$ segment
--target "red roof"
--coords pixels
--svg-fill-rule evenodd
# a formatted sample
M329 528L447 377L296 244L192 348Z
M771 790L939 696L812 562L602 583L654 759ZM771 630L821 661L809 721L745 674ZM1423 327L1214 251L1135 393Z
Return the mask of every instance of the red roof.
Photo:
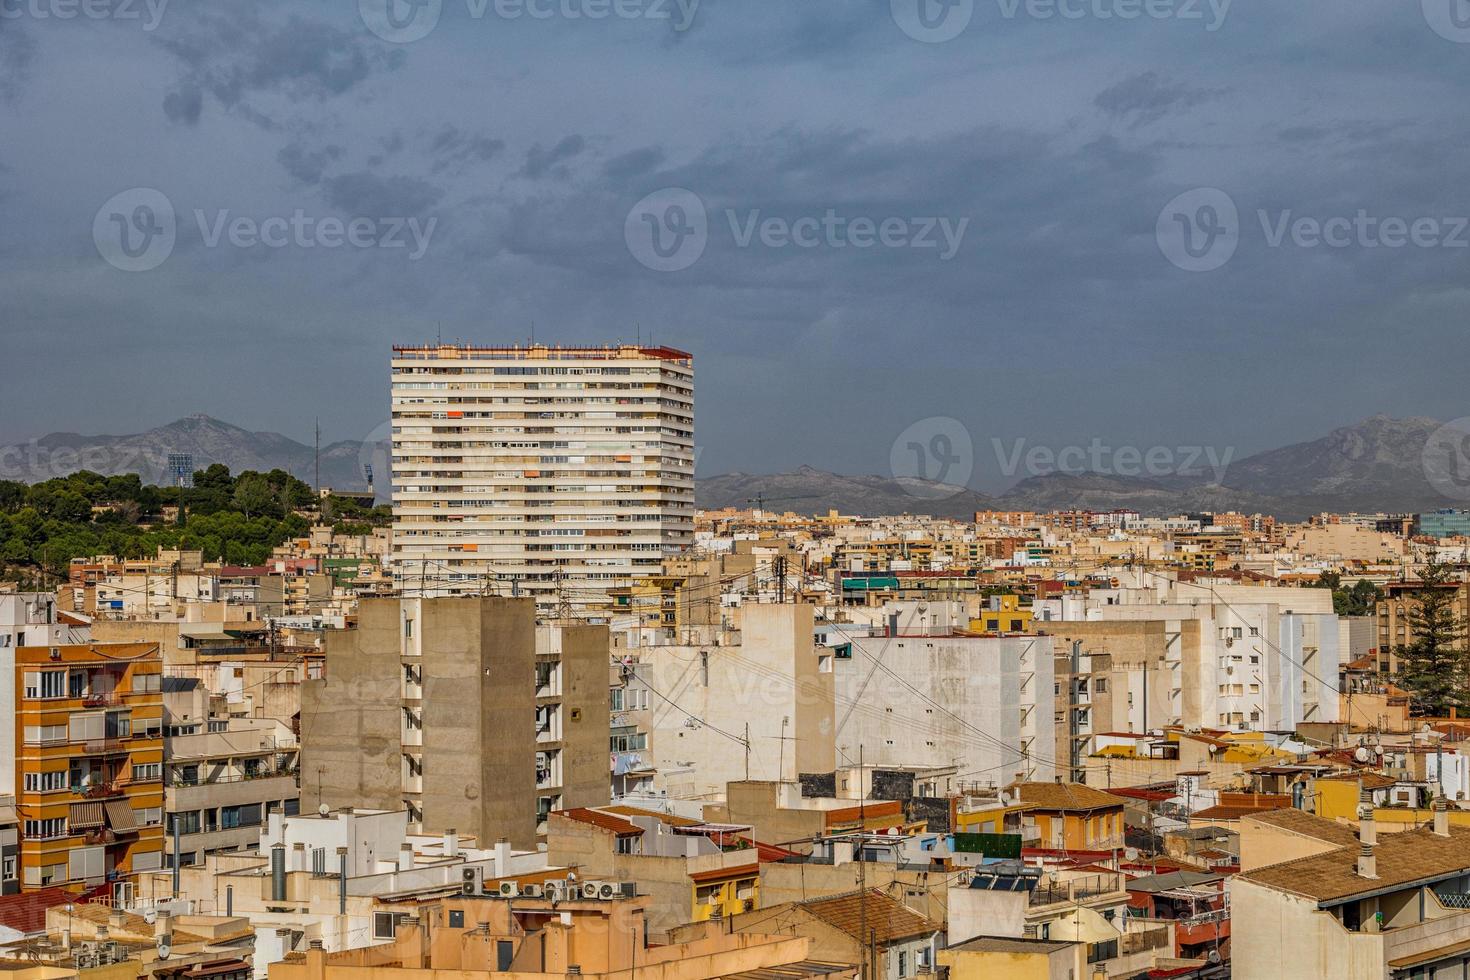
M601 811L585 807L558 811L552 813L577 821L588 824L613 832L619 837L630 836L639 836L644 833L643 829L629 821Z
M689 877L694 883L705 883L713 881L722 881L727 879L747 876L757 874L759 870L758 863L733 867L718 868L707 871L691 873Z
M89 892L80 893L63 887L50 887L31 892L0 897L0 924L27 935L43 932L45 928L47 909L70 902L80 903L110 892L110 886L104 884Z

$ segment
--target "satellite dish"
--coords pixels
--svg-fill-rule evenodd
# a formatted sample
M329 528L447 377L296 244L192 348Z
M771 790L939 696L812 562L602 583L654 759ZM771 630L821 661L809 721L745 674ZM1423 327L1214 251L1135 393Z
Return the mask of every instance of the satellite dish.
M160 960L167 960L170 956L172 951L171 944L171 936L164 936L158 938L157 945L157 955Z
M1366 763L1369 759L1369 751L1364 747L1360 746L1355 750L1354 755L1355 760L1360 763Z
M143 912L144 921L149 924L152 924L156 921L157 913L155 909L149 908Z
M318 812L320 816L325 817L330 814L330 808L324 803L318 806Z

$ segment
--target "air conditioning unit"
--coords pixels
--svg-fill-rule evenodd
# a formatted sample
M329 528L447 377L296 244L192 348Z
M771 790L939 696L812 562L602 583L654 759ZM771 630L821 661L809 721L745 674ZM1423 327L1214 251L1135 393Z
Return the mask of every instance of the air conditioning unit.
M538 898L542 896L542 885L534 883L528 883L520 886L520 895L524 897Z
M617 896L619 891L619 887L616 883L608 882L602 882L598 884L597 897L602 900L609 900Z
M555 881L547 881L543 887L543 894L546 899L550 901L553 905L560 901L565 899L566 893L564 886L560 883Z
M513 881L503 881L499 883L498 890L500 897L507 898L517 897L520 893L518 883Z
M462 894L467 896L480 895L483 890L483 869L477 866L472 867L466 867L462 869Z
M635 882L622 882L617 885L622 898L635 898L637 895L637 887Z
M601 882L589 881L582 884L581 893L583 898L594 899L598 898L598 889Z

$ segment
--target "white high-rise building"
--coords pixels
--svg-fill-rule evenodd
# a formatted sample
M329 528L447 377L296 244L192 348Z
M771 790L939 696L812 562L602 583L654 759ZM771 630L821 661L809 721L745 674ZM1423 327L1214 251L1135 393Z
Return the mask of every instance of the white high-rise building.
M694 504L693 356L671 348L624 345L593 347L438 347L395 347L392 362L392 563L395 580L408 596L483 592L530 595L546 606L565 603L575 608L606 601L606 590L658 572L664 557L686 550L692 540Z

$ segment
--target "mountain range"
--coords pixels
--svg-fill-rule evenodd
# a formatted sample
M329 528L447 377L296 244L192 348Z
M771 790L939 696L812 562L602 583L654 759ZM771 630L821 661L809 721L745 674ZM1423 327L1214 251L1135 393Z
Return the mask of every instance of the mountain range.
M1470 430L1448 429L1435 419L1376 416L1313 440L1255 454L1217 469L1203 466L1195 474L1148 478L1091 472L1050 472L1025 478L1000 495L988 496L972 489L876 475L842 475L803 466L791 472L759 475L731 473L698 480L697 499L701 508L744 507L760 503L774 510L816 514L830 509L865 515L911 513L968 519L976 510L1132 509L1147 515L1234 510L1296 520L1322 511L1411 512L1470 504L1470 473L1459 472L1470 456ZM108 475L135 472L150 482L167 482L169 453L191 453L196 470L221 462L235 471L283 469L308 482L315 480L316 456L314 448L277 433L251 431L204 415L193 415L142 433L121 436L54 433L22 445L0 447L0 478L36 482L85 468ZM321 485L354 490L367 489L366 468L372 468L380 488L386 487L386 444L347 440L323 446L319 457Z

